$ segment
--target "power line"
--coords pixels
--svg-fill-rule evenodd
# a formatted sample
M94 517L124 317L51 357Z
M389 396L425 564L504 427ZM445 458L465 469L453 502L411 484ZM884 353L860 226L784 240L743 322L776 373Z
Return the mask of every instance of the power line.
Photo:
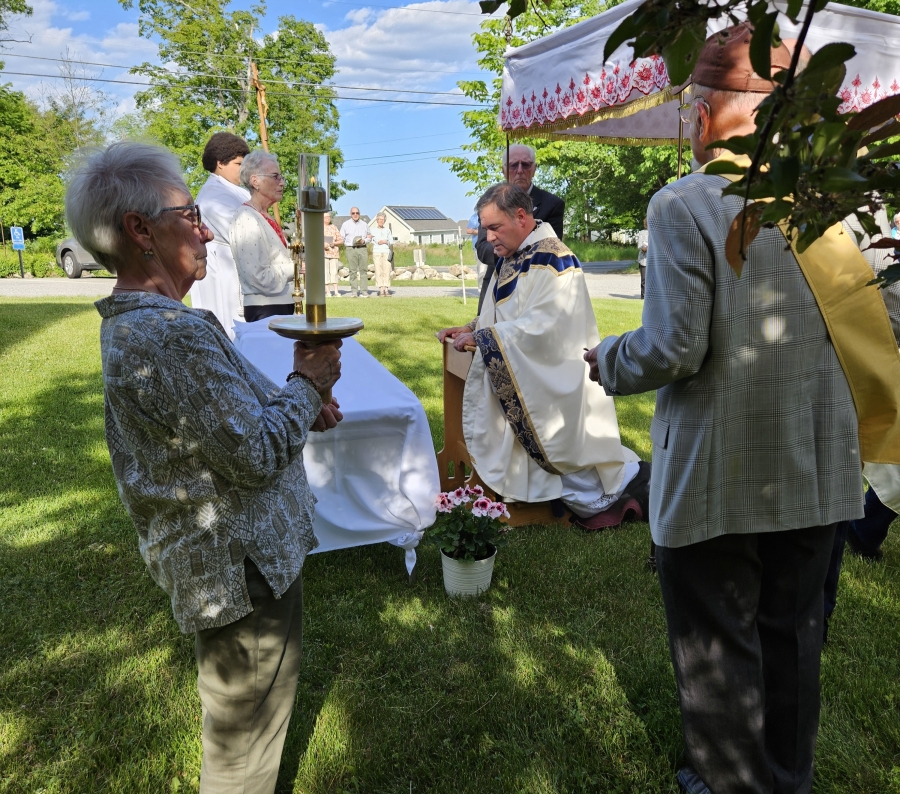
M377 166L392 165L409 162L431 161L440 158L428 157L423 158L415 158L408 160L380 163L367 163L359 165L342 166L342 171L355 168L360 168Z
M135 85L147 88L158 88L169 89L190 88L196 90L231 93L244 93L244 89L234 89L215 86L188 86L181 84L163 84L78 76L74 77L2 70L0 74L43 78L50 79L70 79L84 81L117 84ZM466 103L433 102L422 100L410 100L364 97L350 97L335 95L330 97L322 94L277 91L266 91L267 96L280 96L303 97L360 102L371 102L459 107L490 107L486 105Z
M429 66L427 69L428 73L448 74L489 75L496 76L491 73L484 70L478 71L456 70L440 70L434 69ZM415 69L394 69L378 66L371 67L346 67L349 68L358 68L362 70L376 70L379 72L386 72L409 73L422 74L423 68ZM338 66L337 72L340 72L343 67ZM277 59L265 59L268 60L279 60Z
M439 152L456 151L461 147L452 147L448 148L435 150L428 150L417 152L407 152L398 154L377 156L358 158L352 158L348 160L344 160L344 163L355 162L366 160L384 159L398 157L402 157L423 154L429 154Z
M437 137L444 137L452 135L458 135L458 132L449 132L447 133L443 133L419 136L413 136L401 138L377 140L350 144L342 144L342 149L352 147L365 145L366 146L370 146L375 144L410 140L414 140Z
M254 54L253 58L257 63L268 62L272 61L285 64L301 65L305 65L305 62L271 57L258 57ZM485 71L443 70L432 69L429 65L427 71L431 73L458 74L492 74ZM413 69L396 69L384 68L380 67L370 67L379 71L422 74L423 68ZM185 50L179 48L178 52L183 54L204 55L209 56L213 54L208 51L199 51ZM337 70L340 71L340 65Z
M366 8L374 8L390 10L401 10L414 12L435 13L454 15L482 17L488 18L489 15L472 12L463 12L433 9L411 8L403 6L388 6L348 2L345 0L330 0L329 5L342 5Z
M391 89L376 87L361 87L336 84L327 84L285 80L274 78L265 78L264 83L274 83L295 86L330 88L335 88L345 90L366 91L464 97L459 92L449 92L395 89ZM8 57L16 57L34 60L76 64L129 70L146 67L140 66L133 66L84 61L75 59L56 58L10 53ZM178 77L205 77L238 81L245 78L230 75L185 71L176 71L152 65L149 68ZM71 79L87 79L77 76L71 76Z

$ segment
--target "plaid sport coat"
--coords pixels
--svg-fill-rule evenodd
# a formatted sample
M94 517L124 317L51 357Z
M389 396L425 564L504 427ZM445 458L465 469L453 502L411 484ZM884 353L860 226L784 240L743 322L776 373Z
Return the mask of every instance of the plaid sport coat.
M729 226L741 206L741 199L720 193L729 182L722 177L694 173L666 187L652 198L648 212L650 240L642 327L621 336L604 339L597 354L601 380L607 393L624 395L658 390L651 432L653 463L650 492L650 528L656 544L676 548L728 533L755 533L816 526L863 516L863 494L856 414L851 393L813 295L780 230L763 228L751 245L741 279L728 266L723 249ZM896 288L885 298L896 335L900 330L900 303ZM883 252L864 252L876 272L887 265Z

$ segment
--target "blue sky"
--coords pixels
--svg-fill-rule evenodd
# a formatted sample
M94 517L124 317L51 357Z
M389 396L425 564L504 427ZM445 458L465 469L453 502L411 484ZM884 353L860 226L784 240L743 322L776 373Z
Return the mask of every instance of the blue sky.
M337 59L336 84L430 92L456 92L456 80L476 78L479 73L471 37L482 20L477 3L466 0L436 0L409 4L398 0L379 0L374 4L336 0L271 1L264 22L265 33L276 29L278 16L289 14L315 22L324 32ZM465 195L470 188L458 180L438 158L468 140L458 108L340 100L340 143L347 162L340 176L359 184L359 190L335 202L336 210L343 215L353 203L370 215L386 204L434 205L457 221L470 215L475 198ZM124 66L156 59L156 43L138 37L138 11L124 9L114 0L29 0L35 13L10 24L15 38L31 37L31 43L12 43L0 56L6 72L0 79L36 98L57 84L58 63L17 57L23 55L57 58L67 50L73 58ZM120 113L132 110L135 85L99 84L116 102ZM361 93L365 96L456 102L452 95ZM109 79L135 80L125 69L88 67L88 74ZM8 72L40 73L47 78L13 75ZM250 5L239 1L231 7Z

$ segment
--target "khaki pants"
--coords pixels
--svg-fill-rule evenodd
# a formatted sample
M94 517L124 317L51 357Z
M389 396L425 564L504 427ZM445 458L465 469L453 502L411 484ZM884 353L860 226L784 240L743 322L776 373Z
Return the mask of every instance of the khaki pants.
M195 634L195 654L198 666L198 686L203 710L201 794L273 794L288 725L295 701L302 646L302 574L279 600L275 598L267 582L250 559L245 558L245 571L247 587L254 611L225 627L200 631Z
M388 260L388 253L373 253L373 257L375 270L374 276L375 282L375 286L380 289L390 287L391 275L391 266Z
M337 258L325 258L325 283L337 285L339 281L339 276L340 260Z
M346 252L351 290L351 292L361 291L366 294L368 290L367 268L368 256L367 248L362 247L358 248L347 247Z

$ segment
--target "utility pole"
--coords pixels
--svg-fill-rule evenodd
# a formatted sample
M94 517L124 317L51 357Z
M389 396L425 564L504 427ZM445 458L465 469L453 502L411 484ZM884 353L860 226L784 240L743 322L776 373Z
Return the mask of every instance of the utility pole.
M269 152L267 128L267 121L268 105L266 101L265 94L266 90L264 85L259 79L258 70L256 65L251 59L249 68L250 72L250 85L256 89L256 94L257 106L260 119L260 138L262 147L264 151ZM276 222L281 226L280 216L278 204L276 203L273 208Z

